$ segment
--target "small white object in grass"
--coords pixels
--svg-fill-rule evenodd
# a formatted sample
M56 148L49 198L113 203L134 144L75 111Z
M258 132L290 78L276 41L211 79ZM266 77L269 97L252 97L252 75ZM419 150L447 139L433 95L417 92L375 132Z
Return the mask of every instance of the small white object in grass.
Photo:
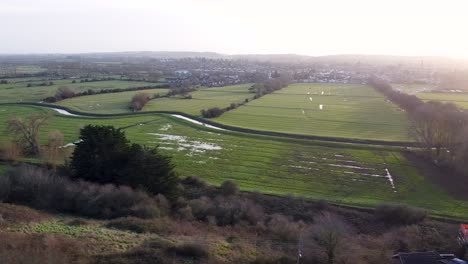
M321 95L324 95L324 91L323 92L322 90Z
M308 100L313 101L313 98L311 97L308 98L310 99Z
M321 110L323 110L323 105L321 103L319 106L320 111Z
M305 112L303 108L302 110L302 114L305 115Z

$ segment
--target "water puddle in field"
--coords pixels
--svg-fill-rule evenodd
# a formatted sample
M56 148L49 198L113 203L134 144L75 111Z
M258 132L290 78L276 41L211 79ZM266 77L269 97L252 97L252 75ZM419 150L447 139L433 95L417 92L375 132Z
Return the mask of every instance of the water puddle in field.
M290 168L303 169L310 170L314 170L318 171L321 169L308 167L297 165L289 165Z
M366 170L375 170L375 168L362 167L358 166L351 165L335 164L326 164L326 165L334 167L347 168L355 169Z
M168 147L160 146L157 148L167 150L174 150L174 148L172 147Z
M319 107L320 110L323 110L324 105L320 104Z
M207 151L216 150L220 150L223 148L218 145L213 143L209 143L196 140L190 140L185 136L172 135L168 134L152 133L148 133L146 134L157 136L160 141L167 141L160 144L177 145L177 151L182 151L187 150L191 152L191 154L196 153L202 153Z
M396 189L393 178L388 169L389 168L385 168L387 174L386 176L391 185L394 192L397 192Z
M177 115L173 114L172 116L177 118L185 120L196 124L204 126L210 128L220 130L225 130L225 129L214 126L198 121L181 115Z
M83 141L80 139L80 140L73 142L71 142L59 147L60 148L65 148L72 147L77 146L75 145Z
M80 115L76 115L69 112L65 110L56 108L50 108L53 110L59 113L60 114L68 116L73 116L77 117Z
M158 130L162 131L166 131L171 129L172 127L172 125L168 124L165 125Z

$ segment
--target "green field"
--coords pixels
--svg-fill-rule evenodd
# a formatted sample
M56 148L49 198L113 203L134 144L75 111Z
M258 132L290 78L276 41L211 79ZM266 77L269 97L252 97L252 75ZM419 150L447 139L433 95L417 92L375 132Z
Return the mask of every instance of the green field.
M417 96L423 100L426 101L432 100L444 102L448 103L452 103L462 108L467 109L468 109L468 93L446 93L432 92L428 93L424 92L425 93L418 93Z
M44 141L49 130L58 129L65 133L66 142L77 141L79 128L87 124L107 124L125 128L128 138L134 142L149 145L160 145L161 150L173 156L178 171L181 176L195 175L205 179L210 183L218 185L226 179L232 179L239 183L242 190L257 191L274 194L292 194L317 199L323 199L346 204L362 206L374 206L383 202L401 202L428 209L434 213L459 217L468 215L468 203L452 198L443 190L425 180L397 149L393 148L358 146L346 144L326 143L258 136L207 129L175 118L168 115L154 115L147 114L133 117L111 118L86 118L55 115L42 135ZM4 129L6 120L11 116L24 115L36 111L49 111L42 108L21 106L4 106L0 107L0 129ZM395 188L392 188L386 169L390 172ZM0 138L2 142L9 140L9 136L2 134Z
M146 90L133 91L116 93L101 94L88 96L84 96L67 99L59 102L57 104L67 107L71 109L83 112L100 113L107 113L105 114L114 113L121 113L132 112L129 108L130 102L132 97L137 93L144 92L153 95L157 94L162 95L167 95L168 89L150 89Z
M112 81L101 81L80 83L78 79L76 83L72 83L72 80L51 80L55 85L47 86L37 86L27 87L28 83L35 84L39 84L44 81L20 82L14 82L6 84L0 84L0 103L13 102L36 102L42 100L47 97L55 95L58 88L62 86L66 86L76 92L80 92L90 90L112 89L119 88L140 87L144 86L155 85L155 83L131 81L120 81L116 80Z
M251 99L254 95L247 90L252 84L244 84L231 86L208 88L203 88L192 93L192 99L184 99L181 97L160 98L151 100L143 109L143 111L176 111L183 112L194 115L200 115L200 110L215 107L226 108L232 103L238 103L242 102L247 98ZM111 94L97 95L73 98L59 102L60 105L68 107L75 110L93 113L125 113L130 112L128 105L133 94L128 94L123 93L119 94ZM160 93L160 89L148 92L152 93ZM95 107L98 102L101 106Z
M288 87L274 93L262 97L232 111L226 113L214 120L221 123L240 127L263 130L298 134L348 138L371 139L394 141L409 141L407 130L408 123L405 113L399 110L396 106L385 100L384 96L378 93L372 87L360 85L334 84L293 84Z
M459 93L455 92L433 92L431 91L437 88L433 85L421 84L392 84L393 88L409 94L413 94L424 101L428 101L432 100L435 101L439 101L447 103L452 103L464 109L468 109L468 93L466 92Z

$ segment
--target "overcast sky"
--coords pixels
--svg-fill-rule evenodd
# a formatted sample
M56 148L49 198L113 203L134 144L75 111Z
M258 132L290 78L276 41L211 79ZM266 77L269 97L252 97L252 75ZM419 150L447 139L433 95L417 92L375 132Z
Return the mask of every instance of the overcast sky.
M248 0L128 0L0 0L0 53L67 53L113 51L211 51L230 54L261 53L294 53L310 55L352 54L433 55L441 55L468 58L468 0L386 0L284 0L280 1Z

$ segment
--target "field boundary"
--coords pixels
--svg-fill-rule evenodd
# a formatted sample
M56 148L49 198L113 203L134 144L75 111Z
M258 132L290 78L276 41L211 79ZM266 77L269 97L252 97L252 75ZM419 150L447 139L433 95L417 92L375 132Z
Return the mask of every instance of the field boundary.
M16 103L2 103L1 105L25 105L59 109L64 110L74 115L85 117L111 118L114 117L122 117L139 115L158 114L163 114L180 115L193 120L234 132L238 132L250 134L296 139L300 139L322 141L341 143L363 144L368 145L394 146L395 147L420 147L420 144L413 142L391 141L347 138L333 137L329 137L309 135L294 134L277 132L251 129L233 126L223 124L181 112L173 111L151 111L139 112L125 113L105 114L89 113L73 110L63 106L53 104L30 102L18 102Z

